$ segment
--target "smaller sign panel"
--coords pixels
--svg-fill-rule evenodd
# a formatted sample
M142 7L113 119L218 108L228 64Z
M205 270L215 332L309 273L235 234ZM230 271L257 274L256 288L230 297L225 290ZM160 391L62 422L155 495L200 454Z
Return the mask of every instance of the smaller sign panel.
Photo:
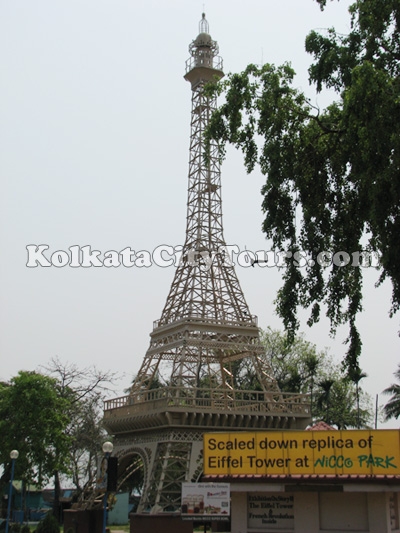
M200 521L210 521L229 520L230 514L230 483L182 483L182 494L181 517L183 520Z
M294 498L293 494L285 493L248 493L248 527L256 529L277 529L294 530Z

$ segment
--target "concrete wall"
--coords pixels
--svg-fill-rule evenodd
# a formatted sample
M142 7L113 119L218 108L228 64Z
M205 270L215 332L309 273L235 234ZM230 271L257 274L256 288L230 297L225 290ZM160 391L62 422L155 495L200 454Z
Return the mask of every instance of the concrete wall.
M305 493L299 492L294 495L294 503L295 529L296 533L308 533L319 532L318 493L309 492Z
M108 512L108 516L107 523L115 525L120 524L120 525L129 523L129 492L123 493L116 493L116 503L113 508L113 509Z

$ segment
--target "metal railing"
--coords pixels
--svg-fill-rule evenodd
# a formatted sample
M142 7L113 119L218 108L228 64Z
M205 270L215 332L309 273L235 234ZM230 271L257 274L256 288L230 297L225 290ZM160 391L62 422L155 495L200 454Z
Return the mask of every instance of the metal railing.
M228 316L223 319L216 319L212 317L206 316L198 315L194 313L183 315L179 315L174 318L173 325L186 322L199 323L207 322L207 324L214 325L230 326L251 327L253 328L258 326L258 317L255 315L249 315L247 319L242 321L237 320L236 315ZM153 330L163 326L171 325L170 320L163 322L161 318L153 321Z
M116 410L126 411L128 407L130 413L165 409L218 412L231 412L264 413L275 412L303 414L308 414L310 410L309 396L302 394L260 391L196 388L170 387L163 387L158 389L138 391L129 395L108 400L104 404L105 415L117 415Z
M208 57L208 56L203 58L199 56L193 56L186 60L186 73L187 73L194 68L203 66L217 70L222 71L223 69L223 61L220 56Z

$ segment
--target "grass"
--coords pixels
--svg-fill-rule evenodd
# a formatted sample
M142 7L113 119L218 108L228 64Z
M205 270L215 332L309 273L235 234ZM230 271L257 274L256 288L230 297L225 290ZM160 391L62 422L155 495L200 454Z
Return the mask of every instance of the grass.
M125 525L112 525L107 527L107 530L111 532L109 533L113 533L113 531L123 531L129 533L130 529L129 523ZM36 528L36 526L30 526L31 532L34 532ZM63 533L63 528L61 525L60 529L60 533Z

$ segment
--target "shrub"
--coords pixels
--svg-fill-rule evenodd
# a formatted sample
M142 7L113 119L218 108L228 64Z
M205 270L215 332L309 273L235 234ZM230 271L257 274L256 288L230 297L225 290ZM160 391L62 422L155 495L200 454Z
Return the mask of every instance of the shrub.
M51 512L48 512L43 520L39 522L39 523L36 529L36 533L59 533L60 531L60 527L57 520L53 515Z

